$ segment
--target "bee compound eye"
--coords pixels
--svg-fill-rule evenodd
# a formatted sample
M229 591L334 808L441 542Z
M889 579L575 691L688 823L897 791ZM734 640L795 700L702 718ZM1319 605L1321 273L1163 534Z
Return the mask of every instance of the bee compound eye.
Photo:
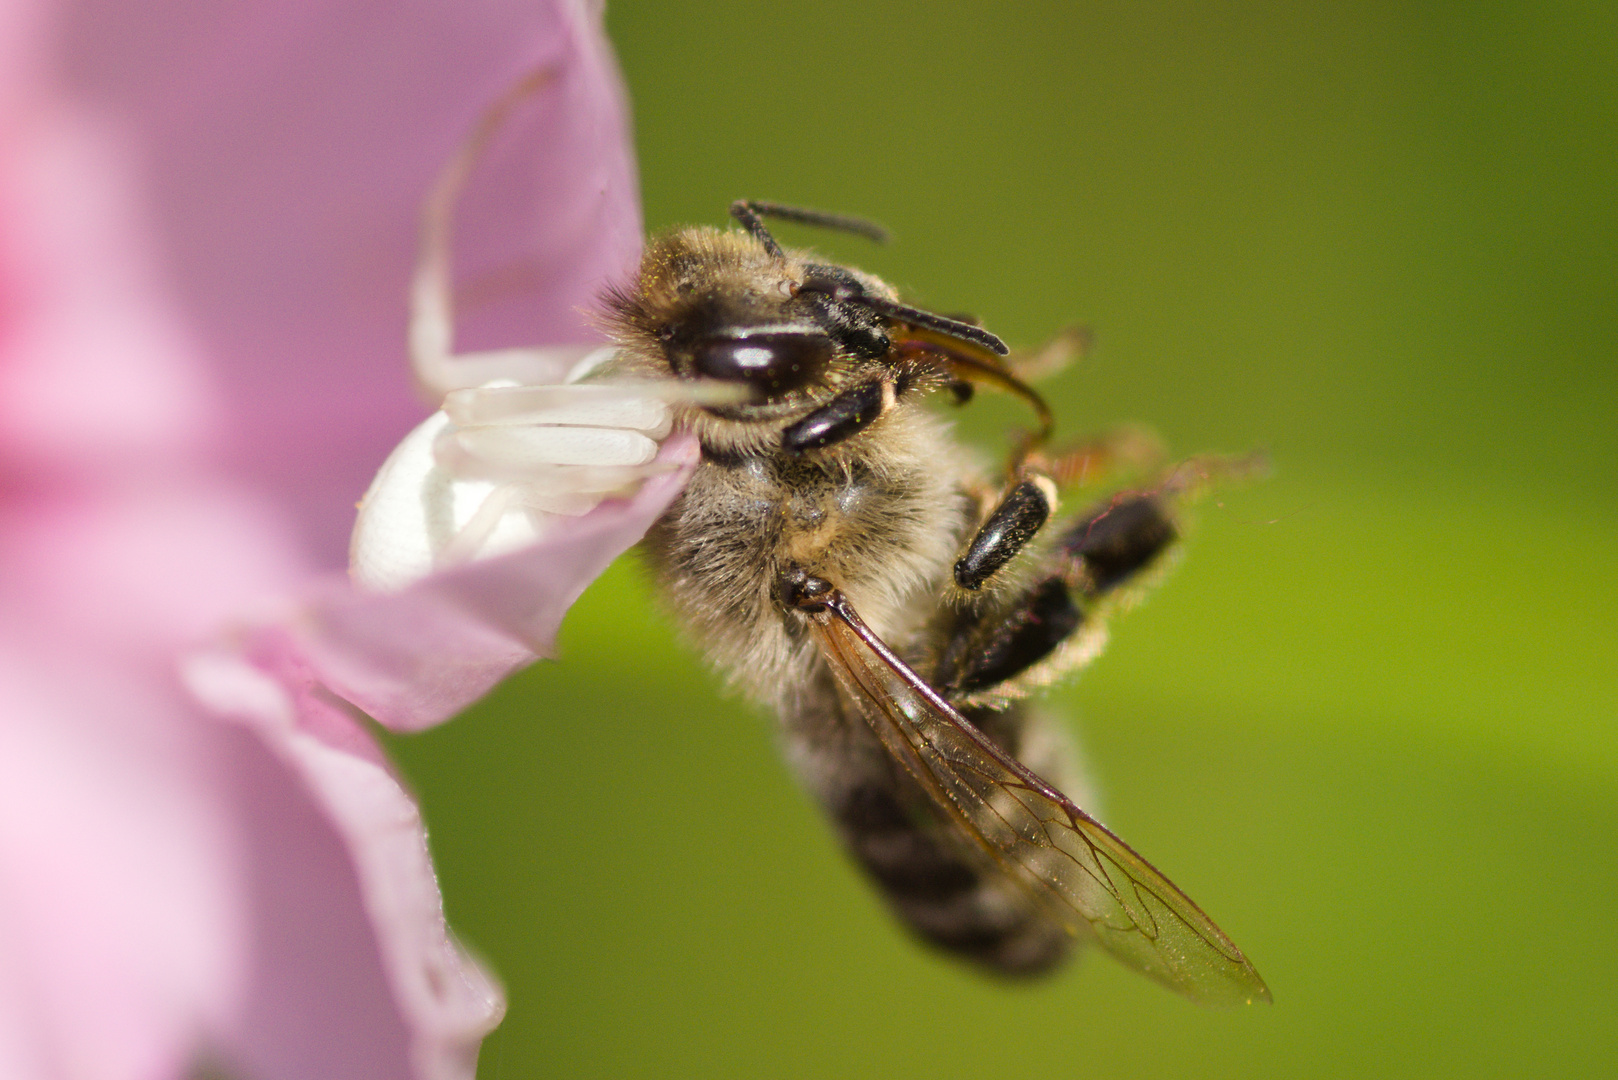
M830 337L815 333L764 333L739 337L710 339L699 344L693 352L694 369L697 375L720 380L744 382L770 393L782 393L802 387L819 377L834 354L835 346Z

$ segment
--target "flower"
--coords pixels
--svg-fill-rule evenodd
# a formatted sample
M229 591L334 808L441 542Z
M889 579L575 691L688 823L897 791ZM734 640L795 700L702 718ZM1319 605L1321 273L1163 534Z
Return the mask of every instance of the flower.
M238 9L184 0L159 5L15 0L0 7L0 569L8 592L0 616L0 1076L177 1078L209 1063L253 1077L465 1077L503 1008L498 989L449 937L416 806L348 702L399 728L439 722L545 648L566 604L679 490L679 470L649 481L637 495L558 522L539 542L381 594L356 594L336 578L355 498L387 447L420 418L403 366L406 293L421 197L485 105L526 70L547 73L480 166L465 199L460 263L474 282L522 286L483 298L471 343L584 341L580 308L639 251L639 219L621 90L595 5L567 0L400 7L371 0L304 0ZM690 452L673 443L663 453L678 466Z

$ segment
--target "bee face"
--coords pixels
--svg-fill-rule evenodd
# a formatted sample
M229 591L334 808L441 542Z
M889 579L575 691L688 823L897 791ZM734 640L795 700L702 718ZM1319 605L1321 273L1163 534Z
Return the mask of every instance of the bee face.
M1047 435L1050 416L1042 401L1004 366L1005 344L979 327L904 304L890 285L853 268L817 262L806 253L782 248L761 222L764 215L884 238L881 228L860 220L766 203L739 201L730 210L746 231L741 233L689 227L652 240L643 258L636 282L606 292L605 327L622 349L617 372L650 379L669 378L742 388L743 395L724 404L697 404L714 396L694 392L675 418L696 433L710 457L762 452L771 442L791 455L820 452L864 433L908 392L987 379L1025 397L1037 408Z
M710 410L729 417L768 416L785 407L814 403L883 362L893 347L887 320L862 301L872 296L891 298L894 291L879 280L846 268L809 262L789 254L774 257L750 237L691 228L658 239L647 249L636 290L612 297L615 327L644 361L684 380L706 379L746 386L751 394L743 404Z

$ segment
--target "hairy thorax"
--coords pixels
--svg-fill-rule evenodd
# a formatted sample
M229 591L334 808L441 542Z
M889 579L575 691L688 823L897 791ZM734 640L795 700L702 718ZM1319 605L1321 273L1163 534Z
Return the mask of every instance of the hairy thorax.
M903 650L949 588L950 567L967 526L970 499L957 486L970 470L942 422L919 407L905 402L866 433L827 451L799 456L777 451L747 455L705 457L682 496L647 537L648 548L665 597L715 663L736 684L758 700L779 705L790 688L807 684L820 661L800 615L786 611L777 598L781 573L796 567L840 586L876 631Z

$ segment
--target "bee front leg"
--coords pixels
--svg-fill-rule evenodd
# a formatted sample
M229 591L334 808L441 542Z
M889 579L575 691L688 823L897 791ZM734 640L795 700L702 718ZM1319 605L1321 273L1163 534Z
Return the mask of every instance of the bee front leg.
M889 411L897 401L898 388L891 378L884 379L855 386L841 392L829 402L786 428L782 434L782 446L787 452L797 454L841 442L864 430Z

